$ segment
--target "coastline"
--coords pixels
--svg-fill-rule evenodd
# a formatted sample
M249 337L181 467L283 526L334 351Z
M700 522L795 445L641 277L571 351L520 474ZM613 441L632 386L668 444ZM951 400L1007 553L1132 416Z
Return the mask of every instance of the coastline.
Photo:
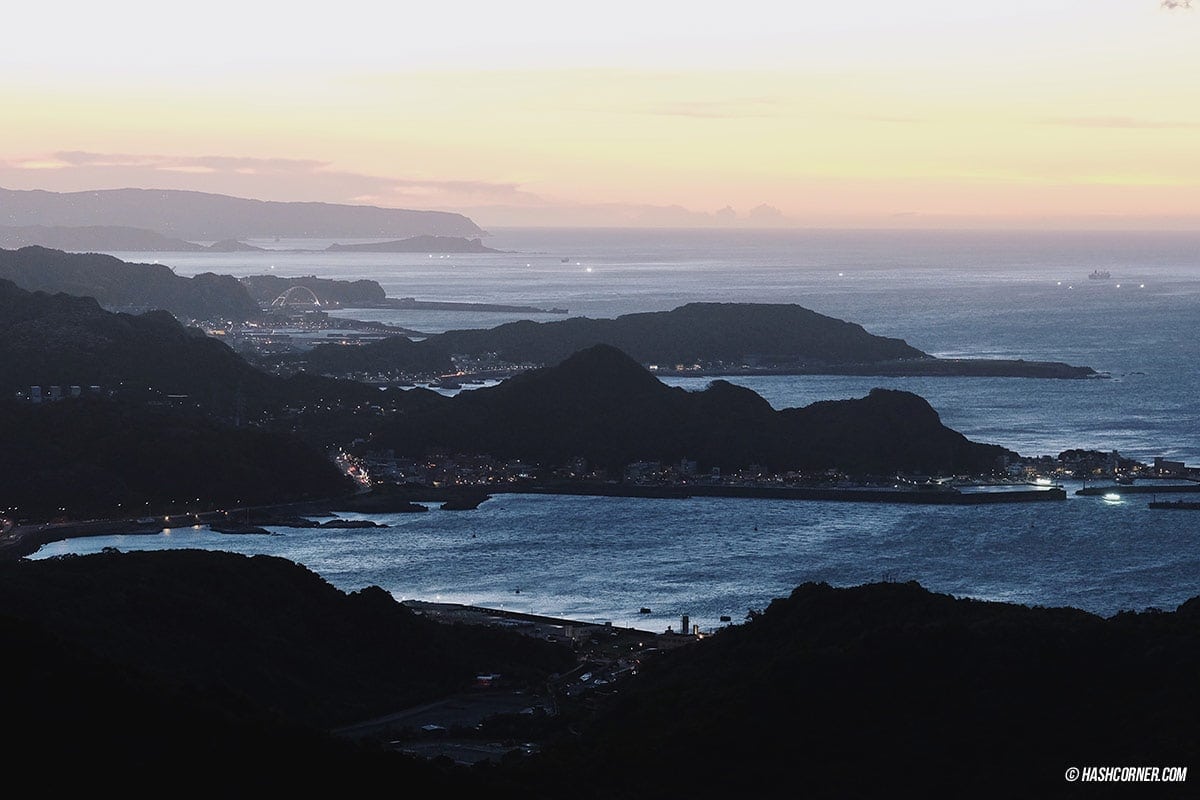
M1066 492L1060 487L964 492L952 488L928 489L869 487L785 487L689 485L647 485L575 481L521 486L483 487L468 491L419 486L394 486L379 492L352 497L290 503L272 506L182 514L171 517L135 518L16 524L0 536L0 561L19 559L36 552L46 544L67 539L109 535L155 535L168 528L208 525L218 532L230 535L264 534L263 525L288 525L303 517L329 515L339 511L366 513L403 513L428 510L418 502L440 503L444 511L471 511L496 494L549 494L641 498L689 499L695 497L715 497L947 505L987 505L999 503L1052 502L1066 500Z
M0 536L0 561L15 560L37 552L44 545L67 539L109 535L154 535L173 527L209 526L213 531L229 535L268 534L265 525L295 526L304 518L342 513L383 514L429 511L424 503L449 511L470 512L494 496L531 494L688 500L703 497L928 505L987 506L998 504L1058 502L1067 500L1067 490L1060 486L1037 487L1020 484L956 488L951 486L774 486L691 484L644 484L592 481L544 481L539 483L447 488L410 484L391 484L354 496L300 501L275 505L183 514L165 517L87 520L10 525ZM1074 491L1074 495L1100 495L1115 491L1131 494L1200 493L1200 483L1180 485L1103 486ZM1151 508L1198 508L1200 503L1186 501L1150 503ZM302 527L319 527L323 524L306 520Z
M1099 379L1109 377L1087 366L1076 366L1060 362L1025 361L1018 359L951 359L932 358L866 363L803 365L793 365L784 367L699 369L666 369L661 367L651 370L658 377L712 377L815 375L841 375L867 377L1003 377L1076 380Z

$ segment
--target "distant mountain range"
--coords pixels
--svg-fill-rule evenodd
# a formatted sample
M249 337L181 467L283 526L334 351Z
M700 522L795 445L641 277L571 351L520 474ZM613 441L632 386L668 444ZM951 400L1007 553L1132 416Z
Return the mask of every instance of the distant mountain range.
M412 210L326 203L262 201L201 192L128 188L65 193L0 189L0 217L8 226L112 226L146 229L164 236L187 241L217 241L261 237L318 238L346 237L350 238L403 237L422 235L451 236L477 236L485 232L464 215L447 212Z

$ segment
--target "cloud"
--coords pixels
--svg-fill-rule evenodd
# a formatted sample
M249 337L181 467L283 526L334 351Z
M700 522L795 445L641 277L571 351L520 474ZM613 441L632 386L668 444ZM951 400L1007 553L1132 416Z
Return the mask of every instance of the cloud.
M780 113L776 107L779 102L776 98L760 97L717 100L684 100L658 104L644 109L644 113L666 116L678 116L705 119L729 119L773 117Z
M677 205L662 205L627 203L594 203L549 202L539 207L520 207L501 204L440 210L459 210L486 228L511 227L615 227L702 228L715 227L732 228L797 227L796 218L785 216L774 207L764 204L746 215L739 215L730 205L713 212L696 211Z
M1183 129L1200 128L1200 124L1194 123L1171 121L1159 121L1120 116L1098 116L1094 117L1082 117L1048 118L1041 120L1043 124L1090 128L1137 129Z

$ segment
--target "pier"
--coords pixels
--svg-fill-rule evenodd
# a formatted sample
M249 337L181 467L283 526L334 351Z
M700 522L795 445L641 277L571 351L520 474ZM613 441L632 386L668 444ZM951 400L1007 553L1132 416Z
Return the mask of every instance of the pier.
M1189 510L1200 511L1200 502L1178 501L1156 501L1149 504L1149 508L1156 509Z

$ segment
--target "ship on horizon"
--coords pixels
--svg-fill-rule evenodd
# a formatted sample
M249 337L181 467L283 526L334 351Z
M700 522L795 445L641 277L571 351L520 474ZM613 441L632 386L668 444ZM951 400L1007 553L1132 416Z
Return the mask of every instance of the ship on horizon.
M1095 270L1088 275L1089 279L1096 280L1111 279L1111 273L1107 270Z

